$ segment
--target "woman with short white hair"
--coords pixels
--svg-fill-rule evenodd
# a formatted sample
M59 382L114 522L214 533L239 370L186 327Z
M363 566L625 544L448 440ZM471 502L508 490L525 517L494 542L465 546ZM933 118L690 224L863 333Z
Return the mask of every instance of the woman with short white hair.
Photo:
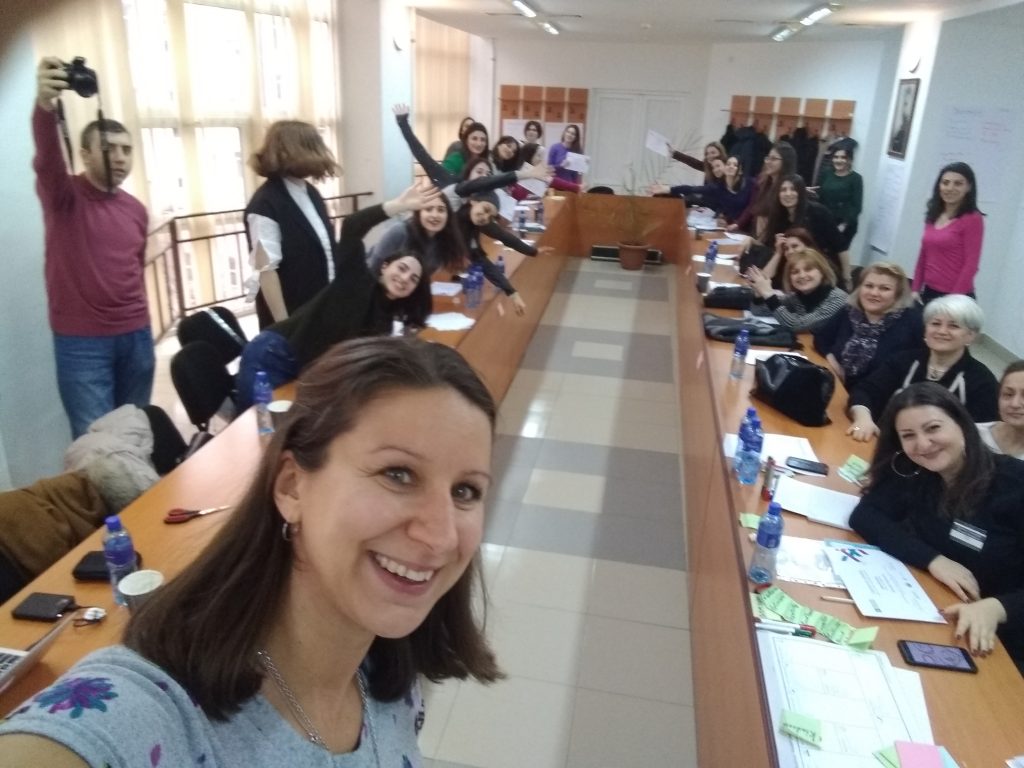
M989 369L970 355L968 348L980 332L984 321L983 311L971 297L951 293L930 302L924 308L924 339L927 349L922 352L908 352L892 356L880 365L871 375L860 381L850 391L848 411L852 423L846 433L858 441L866 442L878 434L877 420L891 398L911 384L922 381L933 381L947 388L967 410L975 422L988 422L997 419L998 383Z

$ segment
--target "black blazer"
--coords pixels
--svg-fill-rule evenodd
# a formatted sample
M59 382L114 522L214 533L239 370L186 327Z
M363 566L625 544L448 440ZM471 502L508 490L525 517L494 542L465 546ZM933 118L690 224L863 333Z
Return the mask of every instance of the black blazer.
M925 348L923 340L924 330L921 307L914 305L905 309L903 315L889 327L879 340L875 355L871 362L859 376L852 378L847 374L844 384L849 392L858 381L869 375L885 360L894 353L906 350L921 350ZM850 308L836 314L814 332L814 347L821 355L826 356L831 353L841 362L843 349L853 334L853 327L850 321Z
M251 252L253 243L248 224L248 214L258 214L274 220L279 225L281 232L282 259L277 269L286 308L290 315L328 285L329 277L321 241L313 227L290 195L281 177L271 177L259 188L250 200L244 212L247 241ZM315 209L325 225L330 242L332 254L336 254L336 241L323 198L315 188L307 182L306 187ZM261 293L256 300L260 329L265 328L274 321ZM337 256L334 256L336 275L338 270Z

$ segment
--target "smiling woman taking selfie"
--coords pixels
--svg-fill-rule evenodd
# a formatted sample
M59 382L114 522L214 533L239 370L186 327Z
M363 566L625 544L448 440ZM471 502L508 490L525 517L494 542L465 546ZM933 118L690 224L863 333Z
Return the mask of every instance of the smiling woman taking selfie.
M984 655L994 650L997 634L1019 667L1024 669L1024 513L1024 462L991 453L983 444L968 412L947 389L931 381L912 385L893 398L882 417L880 439L869 472L869 484L848 522L864 539L911 566L926 570L950 589L959 601L942 610L954 627L955 639L964 639L972 653Z
M490 469L495 406L484 385L457 353L446 346L407 339L367 339L336 346L303 375L290 413L264 452L249 491L198 558L131 615L122 644L93 653L0 724L0 749L6 766L81 768L86 765L180 766L201 764L245 768L340 765L356 768L421 765L416 736L424 720L418 679L474 678L490 683L502 676L472 610Z

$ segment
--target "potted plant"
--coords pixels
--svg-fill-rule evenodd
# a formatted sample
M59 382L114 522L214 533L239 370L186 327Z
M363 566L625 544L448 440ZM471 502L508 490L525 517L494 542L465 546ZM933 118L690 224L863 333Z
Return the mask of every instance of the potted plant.
M627 172L624 187L626 195L622 197L623 204L616 212L614 218L617 228L620 233L618 245L620 266L626 270L640 270L644 265L650 245L647 238L657 226L657 222L653 220L650 210L643 203L642 198L637 195L638 187L634 169L630 166Z

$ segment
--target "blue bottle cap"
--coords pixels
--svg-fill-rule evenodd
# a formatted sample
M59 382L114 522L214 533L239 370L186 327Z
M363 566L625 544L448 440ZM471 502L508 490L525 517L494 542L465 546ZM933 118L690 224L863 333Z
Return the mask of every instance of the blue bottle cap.
M123 528L119 515L112 515L105 518L105 524L108 531L112 533L115 533L119 531Z

